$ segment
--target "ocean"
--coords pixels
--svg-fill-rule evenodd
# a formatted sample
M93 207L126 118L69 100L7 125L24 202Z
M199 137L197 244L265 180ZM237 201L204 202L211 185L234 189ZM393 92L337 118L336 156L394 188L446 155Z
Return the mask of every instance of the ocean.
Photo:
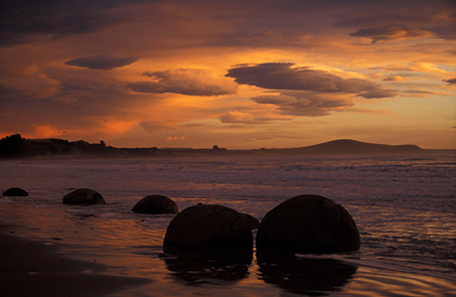
M0 197L0 223L16 226L16 235L42 241L49 245L58 245L65 256L104 265L104 274L144 278L149 281L141 286L129 287L110 295L115 297L136 296L383 296L456 296L456 154L450 151L424 151L415 154L362 155L286 155L170 157L139 159L20 160L0 161L0 192L12 187L20 187L29 192L30 197ZM141 198L153 194L164 195L174 200L181 210L198 203L223 205L253 216L261 221L267 212L285 200L299 195L312 194L324 196L343 206L351 214L359 229L361 238L361 249L355 253L326 255L298 255L286 262L262 263L253 252L252 259L239 263L200 258L187 263L183 260L162 255L163 238L173 215L151 215L132 213L131 209ZM106 201L107 205L85 206L62 205L62 197L77 188L90 188L100 193Z

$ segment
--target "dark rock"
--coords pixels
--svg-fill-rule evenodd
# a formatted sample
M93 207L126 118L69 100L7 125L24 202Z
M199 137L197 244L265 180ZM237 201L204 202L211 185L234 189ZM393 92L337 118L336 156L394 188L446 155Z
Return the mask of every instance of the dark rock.
M136 204L131 211L138 213L157 214L175 214L179 213L179 209L177 205L174 201L167 197L159 195L150 195L145 197L138 202Z
M248 214L243 214L242 212L242 215L244 215L247 222L248 226L250 229L251 230L258 229L258 228L260 224L259 220L252 216Z
M28 192L20 188L14 187L9 189L8 189L1 195L4 196L29 196Z
M164 252L177 254L185 252L226 251L240 251L253 249L253 237L245 216L230 208L216 205L197 205L188 208L179 213L171 222L168 226L164 240Z
M289 199L276 207L266 214L259 227L256 238L257 250L271 250L305 254L313 253L318 254L349 252L358 250L360 246L360 238L358 229L351 215L341 206L327 198L314 195L304 195Z
M105 201L102 195L95 191L90 189L78 189L63 197L63 204L80 205L105 204Z

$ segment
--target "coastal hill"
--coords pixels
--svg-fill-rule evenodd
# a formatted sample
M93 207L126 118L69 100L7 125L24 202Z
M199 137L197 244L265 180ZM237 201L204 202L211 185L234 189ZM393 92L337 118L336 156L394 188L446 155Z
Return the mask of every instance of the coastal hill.
M384 153L407 152L417 152L423 150L416 145L393 145L379 144L369 143L348 139L342 139L340 140L335 140L315 145L304 147L298 148L282 149L282 151L293 153L306 153L317 154L321 153L325 154L332 153L330 154L365 153Z
M223 148L219 148L216 144L212 149L164 148L151 147L147 148L116 148L111 146L107 146L102 140L100 143L89 143L81 140L71 142L67 140L53 138L45 139L23 139L19 133L6 137L0 140L0 159L23 158L108 158L150 157L171 156L190 156L213 155L250 155L303 154L356 154L379 153L415 153L423 150L415 145L392 145L368 143L349 139L336 140L310 146L295 148L239 150L230 150Z

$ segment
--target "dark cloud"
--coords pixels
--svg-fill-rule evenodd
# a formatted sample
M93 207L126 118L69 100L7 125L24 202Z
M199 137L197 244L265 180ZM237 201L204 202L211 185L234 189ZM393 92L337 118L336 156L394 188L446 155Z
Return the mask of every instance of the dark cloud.
M401 81L405 79L400 75L398 75L392 74L394 75L389 75L389 76L384 78L382 81Z
M428 97L431 95L448 96L448 94L443 93L434 91L430 91L426 89L419 87L409 87L409 89L407 90L402 91L401 94L402 97Z
M373 43L380 41L388 41L412 38L425 37L433 36L434 37L448 40L456 38L456 12L456 6L450 4L451 1L437 1L436 5L425 9L412 6L408 9L383 12L375 12L352 16L334 23L334 27L345 28L355 28L357 31L350 33L349 36L371 38Z
M235 78L235 82L242 84L247 84L271 90L280 90L280 95L264 95L251 98L255 103L263 105L270 105L282 115L303 116L324 116L333 111L350 109L354 106L353 95L360 96L366 98L377 98L392 97L397 94L395 90L384 89L378 84L367 80L355 78L343 78L322 70L316 70L309 67L293 68L293 63L268 63L256 65L243 65L230 69L226 76ZM251 123L253 121L245 114L231 114L221 118L223 122Z
M357 95L358 96L363 97L367 99L380 98L393 97L397 95L397 91L395 90L386 89L378 88L374 88L362 92Z
M350 36L366 37L371 38L373 43L382 40L391 40L403 38L418 37L424 37L430 34L429 32L415 27L403 24L389 24L384 26L371 28L361 29L354 33L350 33Z
M292 68L294 64L290 63L268 63L251 66L249 65L243 65L229 70L226 76L235 78L235 83L252 85L263 88L281 90L290 90L309 91L327 93L333 93L337 92L344 93L354 93L366 98L376 98L391 97L395 95L395 91L382 89L380 85L363 79L354 78L346 79L322 70L316 70L308 67Z
M332 111L351 108L354 104L352 99L347 97L334 94L322 94L296 91L294 92L283 92L279 95L268 95L255 97L251 99L259 104L268 104L278 108L279 112L284 115L301 116L311 116L311 117L328 115Z
M444 79L443 81L451 85L456 84L456 78L452 78L448 79Z
M127 19L109 9L130 3L139 2L148 2L144 0L101 0L97 1L87 0L18 0L16 1L1 1L0 6L0 47L6 47L26 43L35 42L44 38L44 40L53 40L76 34L82 34L96 32L126 21Z
M94 70L111 70L117 68L123 67L132 64L139 59L135 57L116 57L109 55L96 55L94 56L84 57L78 58L65 62L66 65L76 66L86 68Z
M193 69L179 69L156 72L146 72L142 74L153 79L153 81L147 81L127 84L127 88L137 92L150 93L176 93L185 95L204 96L212 96L234 94L236 90L236 85L229 81L223 81L221 82L216 79L209 77L208 74L202 71Z

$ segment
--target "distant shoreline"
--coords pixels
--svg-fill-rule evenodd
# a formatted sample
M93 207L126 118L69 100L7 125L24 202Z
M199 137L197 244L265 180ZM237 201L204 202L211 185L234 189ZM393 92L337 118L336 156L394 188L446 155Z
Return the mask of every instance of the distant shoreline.
M309 146L293 148L265 148L245 150L240 149L232 150L215 146L212 148L159 148L155 147L137 148L118 148L110 146L106 146L104 142L96 143L89 143L81 140L71 142L67 140L53 138L47 139L26 139L17 134L7 138L9 147L4 145L0 147L0 160L15 159L69 159L92 158L129 158L195 156L259 156L282 155L324 155L375 154L408 153L439 152L456 152L456 150L446 150L424 149L412 144L397 145L393 145L370 143L347 139L340 139ZM5 138L0 141L5 142Z

